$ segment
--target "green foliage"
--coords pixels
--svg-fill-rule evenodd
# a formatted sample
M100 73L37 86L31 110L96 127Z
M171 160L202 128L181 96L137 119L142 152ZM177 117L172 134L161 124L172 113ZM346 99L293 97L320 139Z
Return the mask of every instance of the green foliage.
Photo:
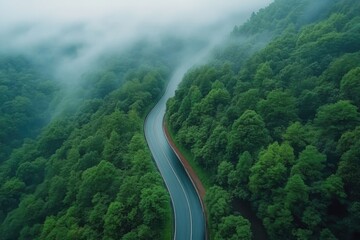
M244 153L240 155L238 162L235 169L228 174L228 183L232 190L235 197L245 200L249 200L250 192L248 186L249 179L250 173L250 169L253 165L254 161L252 157L249 152L244 152Z
M267 96L265 100L258 101L258 106L259 112L263 118L266 125L268 129L273 129L272 134L275 139L279 139L279 134L282 133L284 128L286 128L288 123L297 120L297 115L296 100L290 93L277 90L275 90L270 92Z
M349 101L345 101L341 100L336 103L332 104L326 105L320 108L317 114L315 121L320 130L321 136L330 139L338 140L345 131L352 129L357 126L360 122L360 115L356 107L357 106L352 105Z
M122 237L120 236L123 236L125 232L124 232L126 221L126 216L125 212L126 212L124 205L119 202L112 202L108 208L105 216L104 217L104 233L106 237L106 238L113 239L118 239Z
M323 154L318 151L315 147L311 146L307 146L300 154L298 159L297 162L293 166L291 170L291 175L299 174L304 181L308 183L313 183L318 181L322 179L324 167L325 167L326 155Z
M289 171L288 166L294 162L294 158L293 151L291 147L285 143L282 145L277 144L279 143L274 143L261 153L259 159L253 166L250 170L251 174L249 180L249 188L252 193L254 198L259 199L257 198L265 199L270 198L272 190L283 187L286 181Z
M215 235L214 239L220 240L221 239L234 240L241 239L248 240L252 239L252 235L249 221L240 216L236 216L230 215L231 216L223 217L222 219L218 226L218 230L216 235Z
M268 206L267 211L267 217L264 218L264 225L268 232L271 239L281 238L284 239L291 239L292 237L291 229L292 229L294 224L294 220L290 210L284 206L278 203L276 203L273 205Z
M163 224L165 222L161 222L165 219L167 213L166 208L170 200L168 195L166 191L163 187L155 186L155 187L144 189L141 194L141 198L139 208L143 211L143 215L144 221L147 225L155 227Z
M293 0L276 0L270 6L255 13L243 26L235 27L231 39L215 52L215 58L211 63L193 69L186 74L174 97L168 103L168 122L180 143L195 156L195 161L208 172L221 187L213 186L206 194L212 238L220 239L251 239L250 224L233 212L231 199L249 200L264 224L270 239L354 239L359 236L360 168L359 164L360 154L359 76L360 46L359 22L360 2L352 0L327 1ZM49 104L54 98L58 87L46 78L24 57L1 57L0 62L0 235L2 239L159 239L169 201L159 176L155 171L142 134L142 123L148 109L160 97L168 71L176 60L169 60L167 50L150 49L140 42L133 51L126 52L122 57L110 57L95 71L84 76L76 93L78 97L64 104L64 110L46 126ZM23 141L29 137L36 140Z
M223 157L226 153L226 148L228 140L226 130L223 126L219 125L213 130L213 131L210 136L206 141L204 145L201 149L201 150L197 152L197 157L199 154L201 158L198 158L198 159L202 165L211 170L216 166L220 163L219 162L223 159Z
M314 138L313 134L313 130L308 127L309 126L304 126L299 122L295 122L289 126L283 136L284 140L290 143L290 144L294 149L295 153L298 153L303 150L308 144L312 143Z
M82 89L77 92L78 99L71 100L79 106L69 103L63 103L63 108L39 134L35 140L27 142L17 150L13 152L7 160L0 164L0 239L162 239L162 231L169 214L170 202L169 197L153 163L142 132L142 126L146 113L161 95L164 87L164 80L167 76L166 65L158 62L145 67L140 65L152 60L139 58L135 61L130 58L137 53L128 53L127 58L123 59L119 57L105 61L103 66L94 72L85 75L80 84ZM31 118L43 116L37 111L45 111L48 105L41 101L49 101L54 93L53 86L39 78L32 81L37 75L22 76L31 66L23 66L2 75L3 62L0 61L0 91L6 93L3 97L6 104L0 106L0 111L7 111L6 120L1 113L0 124L8 124L10 117L18 116L25 119L20 124L25 124L37 131L40 124L36 125ZM8 149L21 145L23 137L36 137L29 131L23 136L14 136L8 146L3 145ZM14 78L18 78L19 82L14 82L14 90L3 85L3 79L11 73ZM22 132L22 126L14 122L13 128ZM0 137L8 137L5 127ZM32 109L35 103L40 104L38 110ZM30 92L20 92L21 87ZM15 66L19 64L17 59Z
M2 184L0 190L0 196L1 210L5 212L12 208L16 207L25 188L25 183L21 181L17 178L12 178Z
M293 211L293 209L301 207L299 205L304 203L308 201L308 197L309 193L308 194L309 189L308 189L300 175L296 174L289 178L287 183L285 187L286 194L285 205L287 208Z
M230 175L230 173L233 172L233 165L229 162L224 161L219 164L217 172L217 182L222 186L227 186L230 180L229 181Z
M81 183L79 187L79 191L76 197L81 207L84 208L90 206L93 198L96 194L100 193L105 194L110 196L114 196L118 187L119 187L119 183L117 177L118 174L115 167L110 162L101 161L98 165L88 169L83 172L81 178Z
M360 98L358 92L359 94L360 88L360 67L357 67L348 72L342 79L340 85L340 90L345 99L349 99L352 100L357 107L360 107Z
M247 151L251 153L254 153L269 142L269 136L267 131L263 119L256 112L251 110L246 110L240 117L240 118L233 123L229 138L228 148L230 159L236 159L240 153Z
M39 132L46 122L49 115L49 104L53 98L57 87L55 83L49 80L32 64L30 60L23 57L2 56L0 59L0 132L0 163L6 160L13 148L19 147L23 142L25 138L34 138Z
M350 223L357 220L357 212L350 209L360 200L359 177L360 140L359 89L360 46L359 21L360 2L351 0L330 1L290 0L276 0L266 8L254 13L244 25L235 27L230 41L217 50L213 61L188 72L174 97L168 103L168 114L169 124L179 141L194 154L197 161L232 198L250 201L258 217L262 220L270 239L356 239L360 232L360 228ZM211 104L210 97L215 93L214 88L230 94L220 105ZM216 224L210 224L214 237L222 238ZM193 102L187 96L196 90L197 94ZM235 206L228 214L233 215L240 206ZM220 71L227 67L231 66L231 71Z
M269 63L267 61L266 63L260 64L257 70L256 71L254 78L254 82L257 86L261 87L262 83L264 83L268 81L271 81L271 77L273 76L273 72Z
M216 186L210 188L206 194L205 199L205 201L209 215L210 225L212 228L216 228L216 227L220 222L222 218L226 216L229 212L230 208L229 204L230 202L230 196L225 190L220 187Z

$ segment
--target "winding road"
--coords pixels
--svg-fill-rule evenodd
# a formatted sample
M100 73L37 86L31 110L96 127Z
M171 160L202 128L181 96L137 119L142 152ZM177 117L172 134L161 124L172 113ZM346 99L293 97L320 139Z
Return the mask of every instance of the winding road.
M170 80L165 94L148 115L145 122L145 136L154 159L170 194L174 216L174 240L204 240L206 237L205 219L200 201L196 191L183 166L168 143L162 125L166 107L167 100L174 95L177 86L188 68L186 65L178 69Z

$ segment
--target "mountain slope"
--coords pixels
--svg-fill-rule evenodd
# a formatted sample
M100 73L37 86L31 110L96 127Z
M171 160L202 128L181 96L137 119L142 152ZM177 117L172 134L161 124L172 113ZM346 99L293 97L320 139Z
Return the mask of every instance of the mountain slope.
M172 61L164 61L158 48L150 50L146 47L137 46L134 50L112 58L106 58L96 71L86 74L73 93L63 94L64 101L49 124L41 132L37 138L28 140L0 165L0 231L1 239L162 239L171 234L170 207L170 199L162 180L154 165L143 135L143 122L146 114L161 96Z
M223 51L217 50L215 60L209 64L190 71L184 78L174 98L168 101L168 123L175 133L179 144L191 151L196 162L209 173L215 186L208 191L208 205L210 224L213 238L239 238L236 226L230 221L235 215L229 199L239 199L249 201L266 228L270 239L358 239L360 232L358 223L360 192L357 184L360 176L358 160L359 154L360 103L358 96L360 74L360 19L356 13L360 12L360 3L356 1L320 1L315 4L311 1L300 0L286 1L278 0L255 15L245 24L235 28L231 45L225 46ZM230 197L215 200L213 196L225 196L224 189Z

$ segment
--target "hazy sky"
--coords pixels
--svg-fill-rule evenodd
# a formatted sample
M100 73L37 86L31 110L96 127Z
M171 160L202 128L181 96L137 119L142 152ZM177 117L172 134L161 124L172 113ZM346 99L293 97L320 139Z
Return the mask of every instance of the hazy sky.
M159 23L164 25L166 21L174 22L193 23L198 24L223 18L225 14L229 14L240 11L243 9L254 10L271 2L270 0L135 0L131 1L119 0L43 0L0 0L0 11L2 20L1 23L14 23L24 21L42 21L46 19L47 21L72 22L80 20L88 21L106 17L114 18L113 17L132 20L139 22L149 21L151 23Z
M145 38L156 39L166 34L184 37L201 37L210 42L215 38L229 33L235 24L240 24L254 11L269 4L273 0L131 0L50 0L0 0L0 52L14 51L34 55L34 49L45 48L45 52L40 53L44 55L56 56L61 48L68 45L77 44L84 46L78 55L71 58L62 59L59 68L73 67L78 65L78 69L84 66L101 54L109 50L125 48L136 40Z

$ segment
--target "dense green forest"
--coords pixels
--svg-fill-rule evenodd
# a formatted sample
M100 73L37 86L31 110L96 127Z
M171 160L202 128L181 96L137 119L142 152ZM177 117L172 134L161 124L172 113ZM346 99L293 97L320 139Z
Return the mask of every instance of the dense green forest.
M360 239L360 97L360 2L355 0L321 1L299 0L275 0L271 5L255 14L242 26L236 26L228 45L216 50L215 59L206 65L192 69L185 76L174 97L168 101L167 120L171 129L175 134L178 144L190 151L196 163L207 172L213 186L207 190L206 200L211 238L216 239L250 239L249 222L235 211L237 200L250 202L254 211L263 224L270 239Z
M214 50L213 57L206 65L194 67L185 76L175 95L167 104L167 123L179 146L189 151L194 161L205 173L206 180L211 183L205 198L211 239L252 239L251 221L238 212L239 204L249 203L253 211L263 224L269 239L340 239L351 240L360 238L360 4L358 0L275 0L272 4L252 15L246 23L235 27L228 40ZM56 79L51 73L52 69L28 55L10 54L0 56L0 239L166 239L171 238L171 209L169 195L152 159L143 135L143 125L146 115L163 93L167 80L186 53L199 48L204 42L169 38L159 43L141 41L126 51L104 55L72 84L70 79ZM76 55L78 50L74 46L67 54Z
M171 223L170 200L162 180L154 165L143 135L143 121L147 113L160 97L171 69L175 62L174 58L164 52L178 45L173 42L166 47L150 49L143 41L127 52L103 58L97 69L85 74L74 91L68 92L53 81L46 81L26 57L12 57L1 59L1 145L6 151L1 150L3 161L0 166L0 239L8 239L163 239L171 234ZM57 102L57 108L51 109L51 102ZM45 113L54 114L51 120ZM62 101L60 96L67 96Z
M12 149L20 146L26 137L33 137L37 135L41 127L48 121L49 115L47 111L50 102L55 93L57 86L38 71L34 65L28 60L22 57L4 56L0 58L0 147L0 163L4 161L9 155Z

